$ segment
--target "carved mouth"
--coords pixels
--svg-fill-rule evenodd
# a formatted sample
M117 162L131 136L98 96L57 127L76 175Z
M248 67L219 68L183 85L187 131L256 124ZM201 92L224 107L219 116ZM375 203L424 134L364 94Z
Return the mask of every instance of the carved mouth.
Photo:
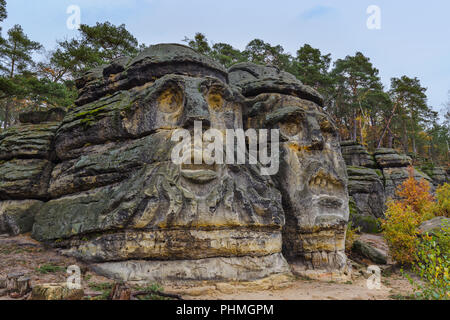
M329 209L338 209L342 208L344 204L342 199L340 197L343 193L344 189L344 185L341 180L337 177L326 172L323 169L316 172L318 173L312 175L308 183L309 189L313 194L317 196L317 204L324 208Z
M337 189L341 189L344 187L340 179L324 172L325 171L319 171L319 172L311 177L309 181L309 187L312 188L317 188L329 190Z
M321 196L317 202L319 205L325 208L334 209L340 209L343 205L343 201L337 197L324 195L325 196Z
M194 164L182 164L181 169L181 173L183 177L189 180L199 183L206 183L218 178L218 174L214 165L198 164L200 165Z

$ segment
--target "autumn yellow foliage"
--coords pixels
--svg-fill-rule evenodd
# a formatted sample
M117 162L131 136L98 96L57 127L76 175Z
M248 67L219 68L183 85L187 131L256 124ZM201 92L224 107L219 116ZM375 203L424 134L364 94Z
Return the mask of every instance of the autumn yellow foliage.
M393 259L403 264L410 264L414 261L417 244L418 228L422 222L432 218L435 205L434 198L430 192L430 184L424 179L417 181L414 177L414 170L411 166L409 169L410 176L402 185L398 187L396 194L399 200L392 200L387 203L387 210L385 214L385 219L382 219L381 224L384 236L389 245L391 254Z

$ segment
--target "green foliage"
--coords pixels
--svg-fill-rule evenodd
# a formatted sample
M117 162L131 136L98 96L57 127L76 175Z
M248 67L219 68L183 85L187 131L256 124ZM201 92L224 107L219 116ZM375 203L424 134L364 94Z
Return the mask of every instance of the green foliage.
M416 296L418 299L433 300L450 300L450 278L449 274L450 266L450 226L447 224L441 229L435 232L431 236L427 234L417 241L417 250L415 254L415 261L413 264L413 270L420 278L422 282L417 282L408 276L411 283L416 289Z
M23 31L22 27L20 25L16 25L7 32L8 36L0 45L0 70L10 78L14 77L17 71L22 72L26 70L34 64L32 57L32 53L43 48L38 42L31 41Z
M418 228L423 221L433 218L433 198L430 192L430 186L425 180L417 181L413 175L413 168L410 166L410 177L401 185L397 189L396 194L400 200L392 200L387 202L387 210L385 214L386 219L381 219L383 234L389 246L393 259L402 264L410 264L414 262L416 257L415 255L417 248L417 238L419 234Z
M183 41L187 43L188 45L189 46L201 54L206 55L210 55L211 51L211 48L205 35L201 33L196 33L194 37L194 39L191 39L186 37Z
M311 86L320 92L324 97L326 101L326 105L330 104L330 99L332 95L331 89L333 84L333 78L329 71L331 63L331 54L322 55L320 50L312 47L308 44L306 44L297 51L297 55L293 60L293 72L297 77L300 80L305 84Z
M6 2L5 0L0 0L0 22L2 22L7 17ZM1 32L1 27L0 30Z
M345 248L346 252L350 252L353 246L354 241L357 239L357 234L359 230L358 228L354 228L352 222L350 221L347 226L345 244Z
M398 202L393 201L388 203L388 207L385 214L386 218L382 223L383 234L389 246L391 254L394 260L403 264L408 264L413 262L416 248L416 241L418 234L418 230L421 220L417 212L416 212L409 206L405 206Z
M67 39L63 41L58 41L58 47L47 60L39 65L41 72L53 81L59 81L69 76L73 78L78 77L88 70L95 67L108 63L112 60L122 56L134 56L138 54L139 50L139 45L137 40L126 28L124 24L116 26L108 22L103 23L98 23L94 26L90 26L82 24L80 27L80 34L78 38L71 39Z
M450 218L450 184L446 183L436 189L436 200L437 200L436 204L434 208L434 215L437 216L443 216L449 218Z

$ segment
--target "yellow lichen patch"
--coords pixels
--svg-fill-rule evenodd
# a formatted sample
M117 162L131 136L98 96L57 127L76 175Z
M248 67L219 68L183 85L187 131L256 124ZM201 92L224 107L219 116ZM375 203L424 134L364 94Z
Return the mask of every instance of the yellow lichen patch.
M290 136L294 136L298 134L300 130L299 124L295 122L286 122L280 124L280 129L283 134Z
M174 87L173 87L166 89L158 98L158 105L160 110L165 113L172 113L176 112L180 110L183 104L183 95L182 91L178 88Z
M154 83L154 81L151 81L147 82L143 85L132 88L131 91L136 92L140 92L144 90L149 87L151 87Z
M211 108L216 111L222 109L222 108L224 104L224 100L220 92L218 92L214 90L213 90L209 92L207 98L208 104L210 107Z

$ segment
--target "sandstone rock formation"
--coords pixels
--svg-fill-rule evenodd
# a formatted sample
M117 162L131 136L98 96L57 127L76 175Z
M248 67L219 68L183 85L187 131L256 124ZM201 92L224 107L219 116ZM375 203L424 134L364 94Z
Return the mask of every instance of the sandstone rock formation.
M65 111L61 109L52 109L48 111L33 111L20 114L21 125L9 128L0 134L0 234L5 233L15 235L31 231L34 220L34 215L49 197L48 188L50 177L56 159L53 144L55 135L62 117Z
M393 149L382 148L380 149L376 149L374 153L375 158L378 165L382 170L383 176L384 177L385 191L386 198L396 198L395 190L409 177L408 167L412 165L412 159L405 155L400 155ZM425 174L415 168L414 171L414 176L416 180L426 179L432 186L432 180Z
M80 92L76 107L68 112L55 137L55 149L59 162L52 171L48 191L51 200L45 203L36 216L33 235L38 240L51 242L65 249L67 254L95 263L96 271L121 280L249 280L289 272L288 265L281 254L282 242L281 230L285 220L280 194L269 177L261 176L255 167L240 165L175 165L170 159L172 149L171 134L178 128L192 129L195 121L203 121L203 126L222 130L242 127L242 97L227 85L227 71L214 62L187 47L178 45L157 45L151 47L134 59L120 59L109 65L90 72L77 82Z
M348 189L350 197L350 218L354 226L360 227L362 231L369 232L376 232L378 227L376 219L384 216L386 197L384 187L384 183L382 171L377 169L377 164L374 157L368 153L367 149L354 141L345 141L341 143L342 153L347 165L347 169L349 180Z
M445 170L443 167L438 167L428 168L424 167L426 168L422 168L422 171L431 178L432 181L434 186L438 186L443 184L449 181L450 179Z
M410 176L408 167L412 165L412 159L406 155L402 155L393 149L384 148L376 149L373 155L368 152L366 148L354 141L341 141L341 147L343 156L346 162L349 179L349 192L351 204L351 219L355 225L360 227L363 231L370 232L377 231L377 219L384 216L385 203L389 198L396 199L396 189ZM424 179L429 182L432 192L438 186L448 181L445 171L441 167L436 167L432 169L422 169L414 168L414 177L418 180Z
M348 206L347 177L345 163L340 151L338 131L334 123L321 107L323 102L321 96L310 88L305 86L293 76L274 67L266 67L248 63L233 65L229 71L230 83L238 87L246 98L245 123L246 128L269 129L279 129L281 137L280 158L280 169L274 178L283 196L283 205L286 217L286 224L283 230L283 253L294 268L295 272L313 277L319 277L333 272L334 276L345 276L347 266L345 252L345 232L348 219Z
M0 135L0 231L14 234L32 231L33 238L59 248L66 254L91 263L96 271L110 277L125 281L208 280L220 281L253 280L276 275L290 274L287 258L296 272L315 277L327 275L346 276L347 264L344 252L345 232L349 214L346 169L339 145L339 137L334 123L323 110L321 96L289 74L273 68L247 64L234 65L228 72L215 62L182 45L164 44L152 46L134 58L120 58L107 65L92 70L76 81L80 93L75 105L65 114L60 110L21 115L22 125L7 130ZM192 131L195 121L201 121L204 129L281 129L281 170L274 176L261 175L260 164L212 164L178 165L172 162L171 153L176 143L171 141L172 134L181 128Z

